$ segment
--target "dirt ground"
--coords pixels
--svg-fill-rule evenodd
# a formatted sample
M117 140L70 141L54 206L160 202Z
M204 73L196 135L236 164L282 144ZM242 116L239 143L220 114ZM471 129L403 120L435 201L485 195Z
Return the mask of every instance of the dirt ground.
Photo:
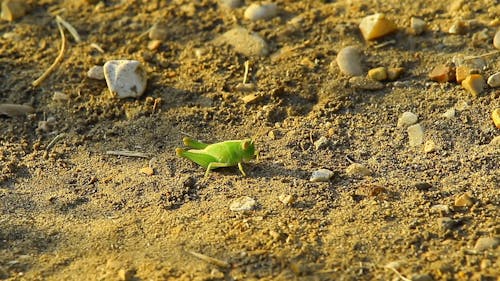
M431 82L427 74L436 65L450 62L454 56L478 56L494 51L492 41L500 16L500 3L495 0L459 1L396 0L378 1L276 1L279 11L274 19L252 22L242 17L251 0L238 9L228 9L213 0L139 1L105 1L95 4L82 1L33 1L26 15L12 22L0 21L0 103L31 104L36 113L16 117L0 116L0 280L456 280L500 280L500 222L500 147L493 139L500 134L491 119L491 112L500 105L500 91L489 87L476 98L457 84ZM204 169L174 154L185 136L210 142L253 137L260 157L243 165L248 177L243 177L236 167L217 169L204 179ZM148 88L141 98L120 100L110 96L105 82L87 78L87 69L113 59L138 59L148 72ZM352 44L362 49L364 70L380 66L405 68L402 76L376 91L355 89L332 62L341 48ZM238 24L257 33L269 43L269 55L251 57L243 55L227 44L217 45L212 41ZM381 11L398 24L398 32L367 43L357 27L362 17ZM79 44L66 32L68 46L62 62L38 88L30 85L50 66L59 53L61 39L55 20L57 14L72 24L83 39ZM425 131L424 140L436 143L436 151L424 152L423 145L410 147L406 128L397 126L398 117L405 111L414 112ZM158 49L149 49L148 29L158 22L168 30ZM252 211L234 212L228 206L243 195L257 200ZM499 54L482 57L487 64L481 71L485 77L500 70ZM412 35L409 28L412 15L425 20L429 28L421 35ZM311 173L322 167L335 172L329 182L310 182ZM246 92L236 88L243 78L245 60L250 64L248 79L257 88ZM370 175L351 175L345 171L352 161L363 165L370 170ZM469 24L463 34L455 35L446 32L457 18ZM146 154L146 158L109 155L107 151L129 150ZM462 207L456 201L467 193L470 203ZM317 150L313 144L323 136L328 142ZM245 103L243 97L256 93L259 99ZM454 107L455 117L443 118L443 113ZM153 176L139 172L144 167L153 167ZM63 92L68 100L54 99L54 92ZM91 46L92 42L102 47L104 54ZM285 195L294 200L282 202Z

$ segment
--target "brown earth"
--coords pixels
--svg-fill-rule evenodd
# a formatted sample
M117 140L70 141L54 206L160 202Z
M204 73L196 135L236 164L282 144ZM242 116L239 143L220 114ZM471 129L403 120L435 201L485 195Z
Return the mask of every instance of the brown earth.
M0 119L0 279L13 280L399 280L500 280L500 248L479 249L476 244L481 237L500 238L499 144L491 141L499 134L490 117L492 110L500 106L499 91L489 87L475 99L458 84L430 82L427 75L435 65L450 62L455 55L475 56L494 51L492 40L500 15L498 0L458 1L347 1L278 1L279 15L271 20L251 22L242 18L245 7L224 10L216 1L104 1L106 5L75 1L34 1L26 15L14 22L0 22L0 103L32 104L37 113L12 118L5 116ZM204 169L174 154L186 135L210 142L253 137L260 153L259 158L244 165L247 176L243 178L236 167L215 170L204 180ZM141 60L149 74L148 89L142 98L119 100L109 96L105 82L86 78L88 68L121 58ZM384 89L372 91L354 89L336 66L330 67L341 47L355 44L363 50L365 70L380 66L405 67L405 73L395 82L384 82ZM271 55L246 58L227 45L215 46L210 42L237 24L259 33L270 45ZM373 42L365 42L357 26L364 16L382 11L399 25L398 32ZM76 28L84 40L77 44L67 32L68 48L61 64L38 88L30 86L51 64L59 52L61 40L54 18L58 14ZM398 118L405 110L417 114L425 132L425 141L432 140L437 146L436 152L424 153L423 146L409 147L406 129L396 126ZM159 21L167 28L167 37L155 51L147 48L150 38L141 35ZM256 209L246 212L231 212L228 204L245 195L257 200ZM246 60L250 62L249 80L259 88L251 93L234 90L241 81ZM428 22L428 30L418 37L408 29L411 16L417 16ZM336 173L330 182L309 182L311 172L324 167ZM486 76L500 70L499 54L484 56L487 66L480 71ZM369 176L348 176L349 160L362 164L372 172ZM463 35L453 35L446 32L457 18L469 23ZM109 150L128 150L145 153L147 158L106 155ZM464 207L455 206L455 199L469 193L473 203ZM253 93L261 95L258 101L246 104L240 98ZM280 201L280 195L293 195L296 200L287 206ZM329 140L326 146L316 150L314 142L323 136ZM68 101L52 100L55 90L68 95ZM138 170L151 165L155 175L147 176ZM444 118L441 114L455 107L455 118ZM49 148L48 143L62 133L62 138ZM100 53L90 43L99 44L106 52ZM201 58L195 55L196 50L203 50Z

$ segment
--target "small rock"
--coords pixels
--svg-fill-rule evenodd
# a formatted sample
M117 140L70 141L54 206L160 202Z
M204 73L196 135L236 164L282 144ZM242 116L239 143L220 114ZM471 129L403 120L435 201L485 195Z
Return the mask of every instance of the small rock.
M453 34L464 34L468 31L468 27L464 21L460 20L456 20L450 27L448 31L448 33Z
M220 4L223 6L231 9L235 9L241 7L243 4L243 0L220 0Z
M378 81L373 80L365 77L359 76L354 76L356 77L351 77L349 80L349 84L353 87L357 89L366 90L379 90L384 88L384 84Z
M326 137L322 136L321 136L318 140L314 142L315 149L317 150L327 146L329 141L328 140Z
M424 152L426 153L430 153L436 151L437 147L434 141L433 140L429 140L425 142L424 147Z
M283 203L285 206L289 206L293 204L296 201L297 197L295 194L283 194L279 195L279 201Z
M153 51L158 49L161 45L162 41L160 40L152 40L148 42L147 47L148 49Z
M416 274L411 277L411 281L434 281L434 280L432 276L428 274Z
M349 176L354 177L358 177L369 176L371 173L371 171L363 165L358 163L353 163L346 168L346 174Z
M405 69L406 68L400 67L391 67L387 69L387 78L389 81L393 81L397 79L404 73Z
M225 43L230 45L234 48L236 52L240 53L246 56L263 56L269 54L268 45L264 39L257 34L251 32L244 28L240 27L236 27L228 31L223 34L214 41L214 43Z
M421 125L420 124L416 124L411 126L410 125L407 129L407 131L409 138L409 145L412 146L412 147L421 145L423 143L424 131Z
M472 74L468 75L466 79L461 82L463 88L464 88L471 93L473 97L476 97L484 91L485 86L485 82L481 74Z
M496 237L480 237L476 242L474 249L478 251L482 251L490 249L495 249L500 243L500 239Z
M460 83L467 78L466 77L470 74L470 68L466 65L460 65L456 67L455 76L456 82L459 83Z
M1 5L1 11L0 18L7 21L11 22L19 18L23 17L26 13L27 7L24 1L16 0L4 0Z
M32 106L21 104L1 104L0 102L0 116L3 115L7 116L12 117L20 116L30 114L35 112L35 110Z
M255 199L252 198L247 196L243 196L235 200L231 203L229 207L231 211L250 211L254 209L256 205L256 203Z
M272 18L276 16L278 11L276 3L272 3L260 4L253 3L245 10L244 14L244 18L248 19L252 21L263 20L267 20Z
M339 67L340 71L345 74L351 76L358 76L363 75L363 68L361 62L361 54L358 48L354 46L349 46L340 50L336 58L336 62Z
M98 80L103 80L105 79L104 72L104 68L101 66L94 65L96 66L91 67L87 73L87 77Z
M407 127L414 124L418 121L418 116L415 114L411 112L407 111L408 112L404 112L399 118L397 123L397 127Z
M497 31L494 36L493 43L493 44L496 49L500 49L500 29L498 30Z
M119 98L136 97L140 97L145 91L147 83L147 74L140 62L133 60L112 60L105 63L103 68L106 82L111 93Z
M499 130L500 128L500 108L497 108L492 111L491 117L495 125Z
M139 170L139 172L148 176L152 176L154 173L154 169L148 166L149 167L144 167Z
M238 83L234 88L234 90L242 92L249 92L257 90L257 87L255 83ZM258 95L261 96L263 95Z
M441 115L445 118L446 118L450 119L455 117L455 112L456 114L455 108L451 108L449 109Z
M469 207L473 206L474 202L473 198L467 193L464 193L460 195L455 199L454 206L459 207Z
M253 93L251 94L246 95L240 99L246 104L249 104L257 102L263 99L263 96L259 94L256 94Z
M498 72L488 77L487 84L492 87L494 88L496 87L500 87L500 72Z
M425 192L425 191L429 191L432 187L433 186L429 183L425 182L419 182L414 185L414 186L417 190Z
M450 213L451 211L449 206L447 205L442 204L439 204L431 206L430 210L433 212L436 212L441 214L445 214L445 215Z
M134 269L120 269L118 272L118 277L120 281L131 281L135 279L134 277L136 273L136 270Z
M374 80L381 81L385 81L388 77L387 69L384 67L379 67L371 69L368 72L368 77Z
M359 25L361 32L365 40L372 40L389 34L397 30L397 25L393 22L387 19L384 14L380 13L367 16L362 19Z
M334 172L330 170L326 169L320 169L318 170L313 172L310 178L310 181L313 182L327 182L334 176Z
M453 81L455 80L455 71L454 67L447 65L442 64L435 67L429 74L429 78L433 81L440 82L438 83L443 83Z
M418 35L422 34L425 30L427 25L425 21L421 19L416 17L412 17L410 20L410 26L412 34L417 35Z
M63 102L69 100L69 96L65 94L64 93L59 91L55 91L52 97L52 100L58 102Z
M165 41L168 37L168 30L166 25L162 23L155 23L150 29L148 34L149 38L149 39L154 40Z

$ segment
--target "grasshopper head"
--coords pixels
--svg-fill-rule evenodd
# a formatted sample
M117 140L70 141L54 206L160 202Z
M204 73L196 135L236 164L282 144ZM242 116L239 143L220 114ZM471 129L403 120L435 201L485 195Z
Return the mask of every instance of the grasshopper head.
M256 153L255 154L255 150L254 141L251 139L246 139L244 140L243 140L241 145L243 153L243 159L246 160L250 160L254 158Z

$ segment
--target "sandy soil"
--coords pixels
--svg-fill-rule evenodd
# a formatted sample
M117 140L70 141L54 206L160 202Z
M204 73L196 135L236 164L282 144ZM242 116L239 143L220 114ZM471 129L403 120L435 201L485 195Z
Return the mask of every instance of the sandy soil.
M497 27L490 24L500 18L500 5L497 0L459 1L347 1L278 1L279 16L267 21L251 22L242 18L246 7L225 10L215 1L105 1L105 5L76 1L34 1L26 16L11 23L0 22L0 103L31 104L37 112L25 116L0 118L0 279L13 280L404 280L500 280L500 254L494 245L500 238L499 145L491 142L499 133L490 118L493 109L500 106L499 90L488 88L475 99L458 84L430 82L427 74L435 65L450 62L454 56L477 56L493 51L492 39ZM243 177L236 167L220 169L203 178L204 169L174 154L186 135L209 142L252 137L260 153L259 158L244 165L248 177ZM142 98L120 100L109 96L105 82L86 78L88 68L121 58L141 60L149 74L148 89ZM397 81L385 82L382 90L373 91L354 89L336 66L330 66L340 48L356 44L363 51L365 70L380 66L404 67L405 72ZM270 45L270 55L250 58L236 52L230 45L212 45L213 40L237 24L260 34ZM365 42L357 26L363 16L382 11L400 27L396 33L373 42ZM67 32L68 48L60 66L37 88L30 86L57 57L61 41L54 16L60 15L77 29L83 40L78 44ZM407 129L395 126L400 115L407 110L418 115L427 140L436 143L436 151L425 153L422 146L409 147ZM141 35L159 21L167 29L167 35L157 50L148 50L149 37ZM230 202L245 195L258 202L253 211L237 212L229 210ZM250 93L235 90L243 78L244 62L250 61L249 81L258 88ZM416 37L409 31L410 16L417 16L428 22L428 30ZM312 171L322 168L331 169L336 175L328 182L309 182ZM482 71L485 76L500 70L499 55L484 56L487 65ZM470 24L461 36L445 32L460 17ZM353 160L369 169L370 175L349 175L346 170ZM129 150L147 154L147 158L107 155L109 150ZM457 207L455 201L466 193L472 198L469 206ZM245 104L241 99L249 94L259 94L261 99ZM69 96L68 101L52 100L56 90ZM325 136L328 144L316 150L314 142ZM451 119L441 115L453 107L457 111ZM148 177L139 169L150 166L155 173ZM279 200L286 194L295 199L288 205ZM64 136L50 148L49 143L59 134ZM100 53L90 43L99 44L106 52ZM491 246L480 247L486 237Z

